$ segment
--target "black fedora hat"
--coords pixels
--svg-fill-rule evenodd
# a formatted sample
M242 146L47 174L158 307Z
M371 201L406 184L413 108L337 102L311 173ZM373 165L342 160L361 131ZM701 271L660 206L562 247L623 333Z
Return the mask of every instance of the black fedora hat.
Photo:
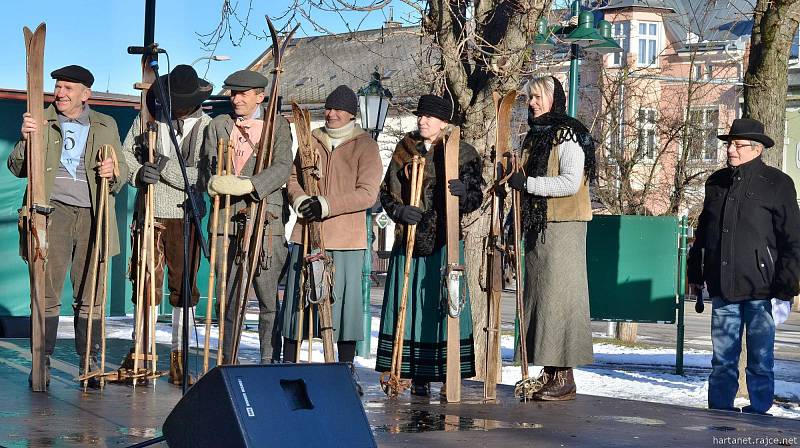
M169 89L170 100L171 104L170 106L173 111L198 107L211 95L213 87L210 83L198 77L196 71L189 65L182 64L177 66L167 75L161 75L160 79L165 89ZM148 100L148 106L152 111L155 104L156 94L155 89L157 88L154 84L148 91L147 102Z
M417 109L413 113L414 115L421 116L430 116L438 118L449 123L452 121L453 109L452 101L435 95L429 94L428 95L424 95L419 98Z
M718 139L725 141L737 140L749 140L756 141L763 144L766 149L774 146L774 142L771 138L764 134L764 126L760 121L749 118L739 118L734 120L727 134L717 135Z

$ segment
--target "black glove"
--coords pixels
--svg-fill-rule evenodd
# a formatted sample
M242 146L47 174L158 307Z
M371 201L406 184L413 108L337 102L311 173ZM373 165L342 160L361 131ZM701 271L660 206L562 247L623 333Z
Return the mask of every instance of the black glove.
M509 178L507 182L510 187L516 190L524 192L528 190L526 188L527 182L527 176L520 172L516 172Z
M322 204L317 196L313 196L303 201L298 208L298 212L306 219L310 221L318 221L322 219Z
M451 179L448 183L450 193L454 196L456 196L460 198L466 196L466 185L459 179Z
M159 181L160 177L160 172L157 165L149 162L145 162L141 167L138 172L137 177L137 186L143 187L151 184L155 184Z
M422 210L417 207L409 205L399 205L396 210L397 220L398 221L403 224L411 224L413 225L419 223L422 218Z

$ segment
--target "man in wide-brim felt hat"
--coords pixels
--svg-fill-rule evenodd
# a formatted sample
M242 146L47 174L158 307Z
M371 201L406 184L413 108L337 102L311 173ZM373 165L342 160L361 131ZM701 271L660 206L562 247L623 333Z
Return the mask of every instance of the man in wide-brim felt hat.
M704 204L695 233L696 239L689 253L688 264L688 279L691 294L697 297L696 311L703 312L702 291L704 285L712 302L711 335L713 348L712 371L709 377L708 408L739 411L734 405L738 384L738 366L743 328L747 339L747 383L750 402L741 412L766 414L772 406L774 391L774 346L775 326L772 307L783 305L800 292L800 215L794 183L788 175L764 163L760 157L764 149L774 146L774 141L764 133L764 124L749 117L733 120L729 133L718 136L727 146L727 166L711 175L706 182Z
M172 350L170 360L169 382L178 385L182 384L183 372L181 362L181 326L182 316L181 301L183 265L183 204L185 199L184 182L177 157L184 158L189 184L196 186L198 178L198 167L205 129L212 119L201 109L202 103L211 95L212 87L210 83L200 78L190 65L177 65L169 74L160 76L161 83L167 91L170 104L165 108L157 99L155 83L148 91L146 98L149 112L156 120L156 143L154 160L149 160L145 128L140 117L136 118L123 144L125 159L131 167L128 182L142 191L149 185L154 185L154 214L156 221L156 257L163 257L164 263L157 263L155 276L156 302L160 304L165 264L169 271L168 285L173 313ZM191 305L195 306L200 296L195 279L199 261L199 252L192 237L190 245L192 286ZM175 148L170 138L167 112L169 108L179 148ZM138 248L134 248L132 258L136 265ZM128 358L122 364L132 367L132 361Z

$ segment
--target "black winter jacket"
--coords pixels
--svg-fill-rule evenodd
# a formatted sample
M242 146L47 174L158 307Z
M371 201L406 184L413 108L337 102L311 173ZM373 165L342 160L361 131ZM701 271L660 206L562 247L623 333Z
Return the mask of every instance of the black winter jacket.
M757 158L738 167L727 167L712 174L706 182L704 206L699 218L695 242L688 255L688 283L701 284L705 281L709 294L735 302L756 299L778 298L787 300L798 294L800 273L800 213L794 184L790 177Z

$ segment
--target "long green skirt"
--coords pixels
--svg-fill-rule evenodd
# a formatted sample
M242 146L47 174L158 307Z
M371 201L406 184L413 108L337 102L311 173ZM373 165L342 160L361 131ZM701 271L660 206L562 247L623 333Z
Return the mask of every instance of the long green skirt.
M334 342L343 341L360 341L364 339L363 320L364 316L363 309L362 279L365 250L361 249L354 250L330 250L326 252L333 258L335 268L334 283L334 300L332 304L333 334ZM302 245L296 244L291 248L289 269L284 299L279 318L281 325L281 334L284 338L297 339L297 313L300 288L299 289ZM308 318L308 308L304 310L303 327L303 338L307 338ZM313 327L315 331L315 337L319 337L317 321L318 313L314 312L315 321Z
M402 353L401 376L427 382L444 382L446 375L447 347L447 309L446 296L443 286L442 267L446 265L446 246L428 257L413 257L411 263ZM402 292L405 262L405 248L396 245L391 253L382 309L377 351L376 372L390 371L398 311ZM462 377L467 378L475 376L474 347L469 291L464 288L466 295L460 316L460 349ZM460 257L463 265L463 242Z

